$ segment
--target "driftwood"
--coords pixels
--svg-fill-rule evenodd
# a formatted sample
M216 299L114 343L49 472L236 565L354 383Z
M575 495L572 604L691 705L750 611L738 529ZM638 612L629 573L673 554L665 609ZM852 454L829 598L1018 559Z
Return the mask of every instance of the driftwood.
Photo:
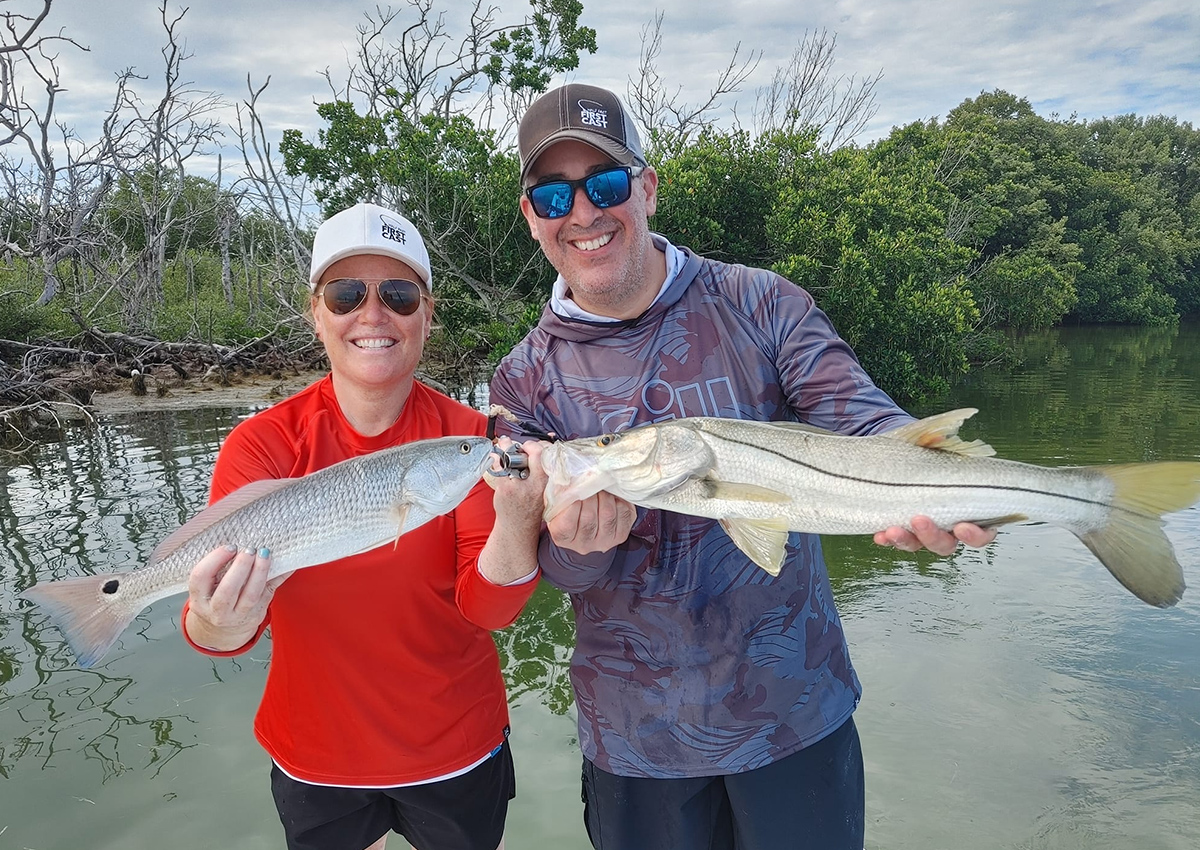
M227 386L251 375L272 375L320 368L325 354L311 334L283 323L257 339L236 346L189 341L173 342L89 327L78 317L74 317L84 330L69 340L0 341L0 445L25 445L46 428L58 428L67 420L92 419L89 408L94 394L127 387L136 394L152 392L162 395L189 382L208 380Z

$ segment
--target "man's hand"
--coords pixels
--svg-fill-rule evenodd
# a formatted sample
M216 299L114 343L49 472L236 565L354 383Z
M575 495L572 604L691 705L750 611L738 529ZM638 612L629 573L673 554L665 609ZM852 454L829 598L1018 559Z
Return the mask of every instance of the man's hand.
M583 554L608 551L628 539L631 529L636 518L636 509L634 505L605 491L600 492L583 500L575 502L567 506L548 523L547 527L553 541L557 546Z
M995 539L996 529L986 529L970 523L957 523L951 532L942 531L929 517L917 516L911 521L912 533L899 526L891 527L874 535L874 542L879 545L892 547L908 552L916 552L923 548L943 556L953 554L960 542L975 548L980 548L989 544Z

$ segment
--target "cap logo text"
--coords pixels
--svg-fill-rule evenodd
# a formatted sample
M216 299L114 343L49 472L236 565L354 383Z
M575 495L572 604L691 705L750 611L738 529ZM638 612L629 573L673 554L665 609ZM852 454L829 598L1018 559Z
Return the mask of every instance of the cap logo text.
M578 105L580 109L580 122L585 126L589 126L604 129L608 129L608 118L607 111L602 104L588 100L579 100Z
M381 216L382 228L382 238L397 242L401 244L406 244L406 230L398 223L393 223Z

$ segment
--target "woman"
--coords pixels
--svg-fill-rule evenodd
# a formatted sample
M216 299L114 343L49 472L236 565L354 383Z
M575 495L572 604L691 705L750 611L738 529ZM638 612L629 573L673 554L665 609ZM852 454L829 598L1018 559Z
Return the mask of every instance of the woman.
M268 581L269 552L213 551L193 568L183 618L185 638L198 650L214 657L247 652L270 624L273 644L270 671L255 723L255 735L274 760L271 785L290 849L383 848L388 830L400 832L419 850L493 850L500 845L508 800L515 795L505 692L496 648L488 631L512 624L537 585L536 544L545 482L539 471L527 480L505 478L477 487L455 511L430 521L392 545ZM359 204L325 220L315 235L310 280L313 323L330 361L330 374L310 387L237 425L223 445L216 461L210 498L214 501L254 480L300 476L352 457L425 437L484 434L486 417L414 380L433 318L430 265L422 237L408 219L374 204ZM338 516L313 516L313 522L338 522Z

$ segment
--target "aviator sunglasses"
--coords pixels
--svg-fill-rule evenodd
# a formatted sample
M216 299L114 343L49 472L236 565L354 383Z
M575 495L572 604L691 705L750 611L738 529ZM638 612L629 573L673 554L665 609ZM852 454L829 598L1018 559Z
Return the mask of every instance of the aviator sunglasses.
M643 172L643 167L618 166L594 173L579 180L553 180L540 183L524 190L536 215L541 218L554 219L568 215L573 207L576 188L582 188L590 201L596 208L605 209L625 203L631 196L632 180Z
M394 313L404 316L412 315L417 309L424 294L419 284L411 280L402 278L376 279L343 278L329 281L322 286L320 293L327 308L336 315L346 315L356 310L365 302L370 284L374 284L380 301Z

